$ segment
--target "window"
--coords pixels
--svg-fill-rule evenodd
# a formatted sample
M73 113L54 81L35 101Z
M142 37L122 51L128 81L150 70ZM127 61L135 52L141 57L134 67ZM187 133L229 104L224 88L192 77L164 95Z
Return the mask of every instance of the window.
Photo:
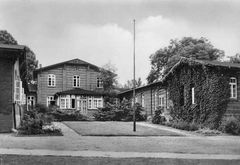
M61 96L60 99L60 107L61 109L65 109L72 108L72 106L76 107L75 106L75 99L69 99L71 98L68 96ZM73 106L72 104L74 101L74 105ZM71 102L69 101L71 100ZM71 107L70 105L71 104Z
M48 96L47 99L47 106L55 104L54 103L54 96Z
M232 98L236 99L237 97L237 79L233 77L230 78L230 84L229 82L230 86L230 98Z
M93 97L93 104L92 108L95 109L103 107L103 101L102 97Z
M34 96L29 96L28 95L27 100L28 105L33 106L35 105L35 100Z
M75 107L75 99L73 97L71 100L71 108L74 109L75 109L76 105Z
M93 108L96 109L97 107L97 100L94 99L93 101L94 105L93 103Z
M26 97L24 88L22 88L21 93L21 104L24 105L26 104Z
M193 86L191 89L192 100L192 104L195 104L195 88Z
M180 106L184 106L185 102L185 98L183 97L185 97L184 92L184 86L181 86L180 89Z
M141 104L143 108L145 106L144 101L144 94L142 92L141 97Z
M88 109L92 109L92 97L89 97L88 100Z
M160 107L164 107L165 103L164 100L165 102L164 95L165 94L161 94L160 96L159 94L159 102L158 102Z
M20 102L21 100L21 96L22 88L21 90L22 86L22 82L18 80L16 80L15 83L15 94L14 92L15 101L16 101Z
M159 92L155 91L155 105L154 103L155 107L155 111L157 109L158 101L158 93Z
M102 78L97 78L97 88L103 88L103 83Z
M80 76L75 75L74 77L73 75L73 87L80 87Z
M114 105L118 105L120 101L119 100L118 98L114 98L114 102L113 100L114 104Z
M56 77L54 74L49 74L48 77L48 86L54 87L55 85L56 79L55 81Z
M61 109L65 109L66 107L66 99L65 98L61 98L60 101L60 107Z

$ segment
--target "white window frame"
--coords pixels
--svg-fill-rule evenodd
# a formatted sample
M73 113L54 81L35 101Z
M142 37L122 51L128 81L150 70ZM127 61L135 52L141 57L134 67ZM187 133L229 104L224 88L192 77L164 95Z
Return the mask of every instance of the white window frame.
M165 107L165 94L159 94L159 99L158 106L163 107Z
M28 96L27 99L27 104L30 105L31 105L31 102L33 102L33 107L35 104L35 96Z
M22 92L22 81L18 80L15 80L14 96L14 101L19 102L21 102Z
M47 82L49 87L55 87L56 83L56 76L53 74L48 74L48 82Z
M192 100L192 104L195 104L195 88L193 86L191 89Z
M80 87L80 81L81 79L79 75L74 75L73 78L73 87Z
M54 96L47 96L47 107L50 105L51 101L54 101Z
M155 105L155 110L157 110L158 104L158 96L159 98L158 93L156 90L154 96L155 94L155 102L154 107Z
M103 98L101 97L93 97L92 101L93 99L92 104L92 109L102 108L103 106Z
M235 77L231 77L230 80L229 85L230 83L230 98L235 99L237 99L237 78ZM234 87L235 85L235 89Z
M93 101L92 97L88 97L88 109L92 109L93 107Z
M144 93L141 93L141 104L143 108L145 106Z
M98 77L97 78L97 88L103 88L103 82L102 78Z
M72 98L68 95L64 96L60 96L60 100L59 105L60 105L60 109L71 109L71 99L75 99L75 103L76 103L76 99L74 98ZM76 105L75 106L76 108Z

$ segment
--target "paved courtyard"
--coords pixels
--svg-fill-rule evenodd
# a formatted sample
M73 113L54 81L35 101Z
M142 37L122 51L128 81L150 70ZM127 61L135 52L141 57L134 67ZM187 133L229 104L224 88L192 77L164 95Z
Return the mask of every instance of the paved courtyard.
M0 134L0 148L7 148L30 149L41 149L58 150L81 151L103 151L126 152L157 152L182 153L205 154L234 154L240 155L240 136L212 136L208 137L192 135L182 136L82 136L77 133L64 124L62 123L55 123L63 129L64 136L29 136L17 137L13 134ZM143 124L141 123L137 123L137 128ZM175 129L170 129L169 131L173 130L173 134ZM183 130L183 135L186 133ZM150 126L152 125L146 124Z
M62 128L64 136L29 136L17 137L13 134L0 134L0 153L5 155L0 155L0 159L2 159L10 164L12 160L18 160L19 156L16 155L25 155L27 156L20 156L20 158L25 160L27 162L31 162L29 155L33 155L34 160L45 161L49 160L50 162L55 160L57 164L72 164L76 164L80 161L85 161L86 163L95 161L97 165L100 160L104 164L112 164L122 162L126 164L128 159L131 160L129 164L135 162L139 162L143 164L150 162L166 162L163 164L168 164L168 160L172 162L172 164L188 164L199 163L199 160L208 164L214 160L219 163L225 164L231 162L235 164L240 162L240 136L213 136L207 137L189 133L162 126L153 125L146 123L137 123L137 130L142 127L157 128L152 132L159 130L162 134L159 136L84 136L62 123L54 123ZM79 128L75 125L82 125L88 124L97 129L97 127L108 128L112 128L112 122L106 122L102 123L94 122L81 123L72 123L75 129ZM169 131L178 136L167 136ZM128 124L132 129L132 123ZM61 162L61 160L65 160L67 163ZM54 155L57 157L50 157ZM109 125L104 127L103 125ZM92 158L97 157L97 159Z

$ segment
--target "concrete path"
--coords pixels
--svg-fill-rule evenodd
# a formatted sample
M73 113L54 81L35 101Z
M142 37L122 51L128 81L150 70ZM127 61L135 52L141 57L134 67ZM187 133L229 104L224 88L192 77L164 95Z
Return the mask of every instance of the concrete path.
M26 156L32 156L28 158L32 161L37 157L42 156L47 157L42 160L42 163L47 164L51 164L53 160L48 160L50 156L54 156L54 162L61 161L57 164L73 164L73 163L74 157L80 159L74 161L77 164L129 164L133 165L138 164L144 165L145 164L151 165L152 164L168 164L177 165L181 164L188 165L197 164L202 165L209 164L226 165L224 164L233 165L240 165L240 155L230 155L208 154L191 154L169 153L154 153L156 152L151 153L147 152L148 153L138 152L113 152L91 151L67 151L45 150L36 150L14 149L0 149L0 153L0 157L3 162L6 161L7 157L3 159L1 155L9 155L7 156L14 155L12 156L20 155L21 157ZM64 157L69 163L63 163L61 159ZM23 164L28 162L29 160L27 159Z
M66 161L76 159L75 162L82 162L84 158L85 163L80 163L83 164L103 164L159 164L218 164L240 164L240 136L223 136L205 137L188 134L184 131L179 131L174 129L153 125L146 123L136 123L138 124L150 127L155 127L159 129L165 129L169 131L177 131L187 136L177 137L170 137L166 136L162 137L97 137L81 136L71 129L62 123L53 123L62 129L64 136L42 137L36 136L16 137L11 134L0 134L0 159L4 157L4 160L13 160L12 157L17 157L16 160L20 159L16 155L21 155L27 159L39 157L43 156L47 160L52 161L52 156L59 160L60 164L72 164L72 162L61 163L62 158Z
M11 155L23 155L44 156L64 156L85 157L99 157L120 158L158 158L179 159L204 159L231 160L239 160L240 162L240 155L235 155L215 154L192 154L172 153L166 153L146 152L119 152L89 151L69 151L63 150L65 151L53 150L46 150L40 149L42 150L36 149L31 150L21 149L0 149L0 153L2 154Z

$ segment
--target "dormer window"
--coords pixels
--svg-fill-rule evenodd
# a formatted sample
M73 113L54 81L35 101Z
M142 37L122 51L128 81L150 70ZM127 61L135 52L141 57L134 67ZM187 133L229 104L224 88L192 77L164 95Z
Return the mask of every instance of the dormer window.
M98 76L97 81L97 88L103 88L103 83L102 78L99 78Z
M80 76L76 75L74 76L73 77L73 87L80 87Z
M48 86L54 87L55 85L56 80L56 76L53 74L49 74L48 77Z
M230 98L237 99L237 79L235 77L231 77L230 80L230 84L229 82L230 86Z

